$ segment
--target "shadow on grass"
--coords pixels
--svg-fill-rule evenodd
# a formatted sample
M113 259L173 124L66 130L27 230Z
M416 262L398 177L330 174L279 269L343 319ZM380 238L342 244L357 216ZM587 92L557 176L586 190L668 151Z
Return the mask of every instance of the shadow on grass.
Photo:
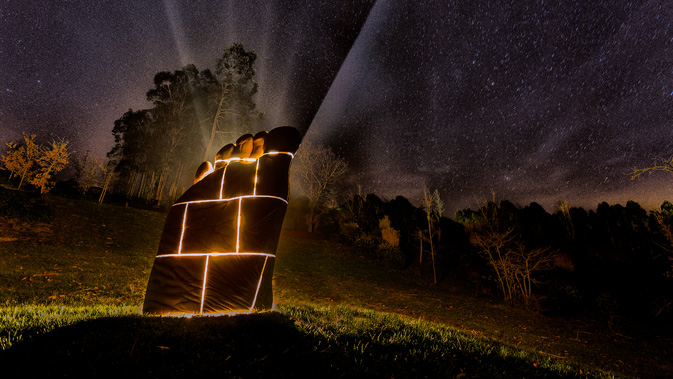
M135 316L102 318L85 321L30 338L11 347L8 351L0 352L0 361L6 362L2 366L4 372L9 367L9 377L34 377L45 375L51 377L75 376L80 377L108 377L115 376L156 378L161 377L190 377L213 374L228 377L287 377L288 371L313 376L327 363L313 350L311 341L300 333L289 318L279 313L269 313L229 317L168 318Z
M452 342L442 342L445 346L438 350L426 351L424 347L438 343L413 334L404 344L386 344L374 337L347 333L334 338L328 338L317 333L307 333L287 314L275 312L257 314L222 317L167 318L135 316L110 317L84 321L29 338L0 353L4 377L118 377L149 378L196 377L206 375L231 378L272 378L306 377L317 378L354 377L383 378L458 377L563 377L557 372L533 365L528 361L513 357L505 358L493 353L478 353L469 348L459 348ZM389 332L398 333L405 330L381 330L378 334Z

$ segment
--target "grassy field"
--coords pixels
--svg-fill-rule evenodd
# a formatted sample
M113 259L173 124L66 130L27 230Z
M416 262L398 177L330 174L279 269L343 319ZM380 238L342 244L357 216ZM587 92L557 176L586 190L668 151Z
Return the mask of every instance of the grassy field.
M280 238L274 283L277 312L221 317L168 318L141 316L139 311L164 219L163 213L47 196L45 200L52 211L51 219L40 222L0 220L0 359L4 372L15 375L80 376L192 377L198 374L219 374L228 377L456 377L665 377L671 374L671 339L630 329L620 334L611 333L599 321L552 318L509 309L490 297L474 297L474 289L450 277L434 287L428 266L414 266L403 271L390 270L350 252L347 248L326 241Z

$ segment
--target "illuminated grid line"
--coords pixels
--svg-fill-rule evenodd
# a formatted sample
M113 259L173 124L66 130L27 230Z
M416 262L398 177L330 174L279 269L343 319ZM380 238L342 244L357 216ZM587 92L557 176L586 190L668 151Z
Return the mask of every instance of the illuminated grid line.
M203 310L205 299L206 286L208 274L208 270L210 254L206 256L206 261L204 271L201 299L200 308L200 314L203 314Z
M182 226L181 235L178 250L178 254L181 254L182 248L182 244L186 227L186 221L188 208L189 204L187 203L185 206L185 210L183 215L183 219Z
M249 252L229 252L225 253L217 252L211 252L209 253L191 253L177 254L173 253L161 254L157 255L156 258L166 258L164 257L171 258L169 257L182 258L194 257L205 256L261 256L272 257L276 258L274 254L267 253Z
M271 198L280 200L288 204L288 201L281 197L270 195L240 195L242 196L231 197L233 198L220 199L198 200L194 200L176 203L172 206L175 206L185 204L207 203L210 202L225 202L245 198Z
M252 304L248 312L249 314L254 309L258 295L261 285L268 257L266 257L261 271L259 280L255 294Z
M294 158L294 154L289 152L268 152L263 154L258 158L242 158L236 157L225 159L215 160L214 162L215 164L223 162L227 164L231 162L247 162L251 163L257 161L262 157L266 155L277 155L282 154L289 155L293 158Z
M238 210L237 222L236 237L236 253L240 252L239 251L240 230L241 226L241 213L242 203L242 199L243 198L239 199Z
M256 188L258 180L259 161L260 160L257 160L257 164L256 165L254 183L253 192L253 196L256 196Z
M223 196L223 192L225 176L228 165L224 167L222 174L221 184L220 191L219 199L222 200Z

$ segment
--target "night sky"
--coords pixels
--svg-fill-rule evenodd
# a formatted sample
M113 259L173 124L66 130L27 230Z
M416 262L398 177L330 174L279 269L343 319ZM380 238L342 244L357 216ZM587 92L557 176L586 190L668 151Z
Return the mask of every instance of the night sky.
M573 205L594 209L599 202L623 203L632 198L648 209L671 197L673 175L661 172L632 182L627 172L673 154L673 3L666 1L421 1L333 2L199 1L181 2L168 0L131 2L123 5L112 1L2 1L0 5L0 142L19 139L23 130L50 138L67 137L78 152L106 153L113 146L112 123L127 110L151 107L144 97L158 71L174 71L191 62L201 69L214 69L216 58L235 40L257 52L258 108L268 115L262 129L290 123L307 132L306 138L329 145L349 162L351 170L346 183L388 199L401 194L417 204L424 185L440 191L450 217L456 208L472 207L495 196L524 206L535 200L551 212L561 199Z

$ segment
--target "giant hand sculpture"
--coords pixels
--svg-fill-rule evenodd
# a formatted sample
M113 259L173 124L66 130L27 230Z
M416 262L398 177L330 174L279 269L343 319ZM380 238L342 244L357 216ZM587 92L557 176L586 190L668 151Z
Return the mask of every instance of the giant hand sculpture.
M233 144L226 145L217 153L214 166L206 161L199 168L194 184L176 202L169 211L149 280L143 308L143 313L168 314L209 314L243 312L270 309L273 301L272 280L276 250L287 205L289 186L289 170L291 161L301 142L301 133L293 127L280 127L267 132L242 136Z

